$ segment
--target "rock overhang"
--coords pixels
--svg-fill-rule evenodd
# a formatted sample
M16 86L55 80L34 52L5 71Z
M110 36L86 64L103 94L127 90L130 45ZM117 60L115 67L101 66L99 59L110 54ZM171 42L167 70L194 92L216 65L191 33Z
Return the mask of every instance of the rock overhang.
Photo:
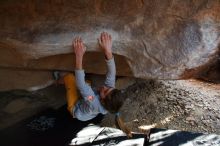
M0 68L13 68L45 70L52 70L56 69L73 70L71 56L73 52L71 47L71 43L74 36L80 35L84 40L89 54L85 58L86 63L85 70L89 73L105 74L105 68L103 63L98 64L104 60L100 55L97 42L97 39L102 31L107 31L112 35L114 43L113 46L113 53L118 56L117 70L118 69L117 75L130 76L147 79L181 79L197 77L211 65L215 63L219 56L220 32L220 2L215 0L193 1L152 1L148 0L144 1L106 1L102 0L96 1L32 1L23 0L22 2L12 0L10 1L1 1L0 27L1 25L0 38Z

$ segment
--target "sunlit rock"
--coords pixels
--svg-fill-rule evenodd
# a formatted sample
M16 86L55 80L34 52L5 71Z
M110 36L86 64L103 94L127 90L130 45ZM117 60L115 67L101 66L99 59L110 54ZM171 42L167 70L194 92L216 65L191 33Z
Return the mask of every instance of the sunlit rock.
M87 73L104 74L105 70L104 58L100 51L97 43L97 39L102 31L109 32L112 36L114 42L113 47L113 53L118 56L116 60L117 68L117 75L131 76L148 79L179 79L195 77L204 70L208 69L209 65L216 61L219 56L218 54L220 41L220 26L220 1L216 0L190 1L153 1L147 0L125 1L107 1L103 0L93 1L83 1L79 0L71 1L51 1L47 0L41 1L36 0L32 1L24 0L20 1L10 0L10 1L0 1L0 67L45 70L53 70L57 69L64 70L74 70L74 64L73 51L71 45L74 36L81 36L86 44L89 53L85 56L84 62L84 67Z

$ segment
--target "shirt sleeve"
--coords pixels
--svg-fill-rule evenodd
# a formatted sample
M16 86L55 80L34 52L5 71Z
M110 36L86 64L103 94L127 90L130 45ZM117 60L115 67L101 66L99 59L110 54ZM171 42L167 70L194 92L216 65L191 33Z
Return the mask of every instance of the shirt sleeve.
M114 56L112 59L106 60L107 68L107 72L105 81L104 85L108 87L115 88L115 83L116 73L116 69L115 65Z
M85 75L84 70L75 70L76 84L76 85L79 90L81 94L84 99L88 99L88 97L93 96L93 97L95 96L94 92L91 87L92 86L88 85L85 81Z

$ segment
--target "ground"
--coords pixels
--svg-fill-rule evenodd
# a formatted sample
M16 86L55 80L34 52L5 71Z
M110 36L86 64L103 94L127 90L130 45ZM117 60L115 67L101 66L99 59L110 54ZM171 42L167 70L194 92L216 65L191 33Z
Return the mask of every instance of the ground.
M156 80L158 81L150 80L145 80L130 78L118 78L117 83L117 87L123 89L123 94L126 99L120 112L127 126L134 131L146 130L150 127L156 127L190 131L209 133L215 133L220 134L220 106L219 108L220 100L220 85L218 84L207 83L195 80L180 80L172 81ZM3 129L32 115L48 107L56 109L65 104L65 90L63 86L52 85L52 86L37 91L31 92L17 90L6 92L0 92L0 129ZM100 125L114 127L114 115L107 114ZM95 86L99 85L103 80L103 76L98 76L90 75L89 77Z

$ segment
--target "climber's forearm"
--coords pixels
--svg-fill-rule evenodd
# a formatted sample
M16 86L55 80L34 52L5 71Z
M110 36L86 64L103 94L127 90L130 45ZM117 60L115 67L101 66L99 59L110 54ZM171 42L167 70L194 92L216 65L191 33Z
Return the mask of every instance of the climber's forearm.
M82 70L83 68L82 64L83 60L83 56L76 56L76 60L75 67L76 70Z

